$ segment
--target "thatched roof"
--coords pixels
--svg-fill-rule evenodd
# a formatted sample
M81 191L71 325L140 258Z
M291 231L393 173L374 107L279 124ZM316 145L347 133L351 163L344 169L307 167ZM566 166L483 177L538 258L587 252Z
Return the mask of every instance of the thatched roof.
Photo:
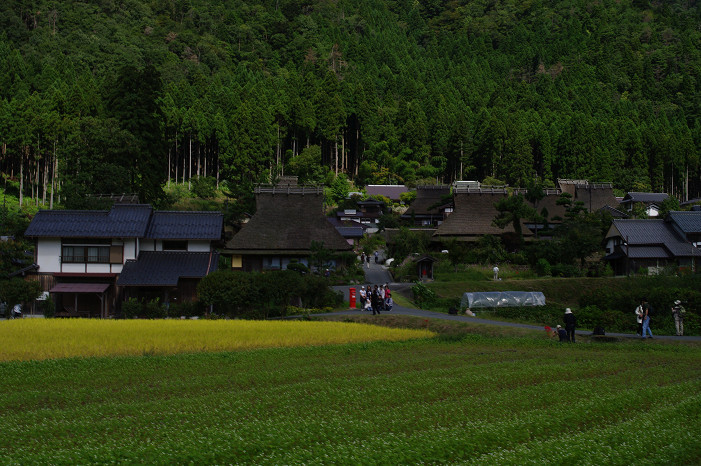
M353 248L326 218L323 212L323 193L321 189L293 188L283 190L258 189L256 195L257 212L226 245L226 249L242 253L257 253L261 251L274 252L293 251L297 252L310 251L312 242L323 242L325 248L336 251L345 251Z
M500 190L459 192L454 196L455 209L437 229L433 238L455 237L474 238L484 235L501 235L505 233L515 233L513 225L509 224L503 229L493 226L492 222L499 213L494 204L508 195L505 189ZM521 224L523 236L528 236L532 234L522 221Z
M445 185L425 186L417 186L416 193L416 198L407 210L402 216L402 218L410 218L412 215L417 216L438 216L442 215L439 207L443 204L442 197L450 194L450 186Z
M583 202L586 209L590 212L594 212L606 206L617 206L618 202L613 192L612 184L608 183L591 183L584 186L581 185L576 188L575 200Z

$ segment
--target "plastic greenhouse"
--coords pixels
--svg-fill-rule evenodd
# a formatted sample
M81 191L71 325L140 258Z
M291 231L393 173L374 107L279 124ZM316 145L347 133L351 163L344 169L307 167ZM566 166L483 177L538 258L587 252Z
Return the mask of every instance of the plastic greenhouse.
M505 291L503 292L470 292L464 293L461 302L461 308L511 307L528 306L545 306L545 295L541 292Z

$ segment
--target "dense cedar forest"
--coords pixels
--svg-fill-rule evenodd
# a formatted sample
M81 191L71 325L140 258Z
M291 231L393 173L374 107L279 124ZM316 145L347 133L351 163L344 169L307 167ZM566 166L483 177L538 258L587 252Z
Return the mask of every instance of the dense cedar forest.
M495 178L515 186L567 177L612 182L617 190L665 191L683 200L701 195L701 2L694 0L647 1L637 0L257 0L2 0L0 4L0 164L6 187L47 206L59 195L68 207L88 193L138 192L142 201L158 204L163 198L163 184L202 176L211 177L234 193L273 176L298 174L303 182L328 182L343 172L359 186L370 183L448 183L454 180Z

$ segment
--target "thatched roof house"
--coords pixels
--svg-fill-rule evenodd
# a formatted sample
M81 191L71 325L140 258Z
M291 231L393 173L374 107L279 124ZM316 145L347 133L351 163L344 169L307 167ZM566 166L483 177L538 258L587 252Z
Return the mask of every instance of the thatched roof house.
M434 234L433 239L441 241L454 238L463 241L475 241L484 235L515 235L514 225L509 224L503 229L493 226L492 222L499 213L494 205L509 194L504 188L470 188L456 191L454 197L454 210L448 218L439 226ZM521 226L522 232L525 237L532 236L532 232L528 229L522 219Z
M291 262L299 262L308 265L313 242L322 243L325 249L335 252L351 251L352 247L326 218L323 211L323 189L315 187L288 187L283 188L263 187L256 189L257 212L227 244L224 254L232 256L232 268L250 271L270 269L283 269Z
M416 226L435 226L441 223L446 216L446 210L450 211L452 203L443 201L444 197L450 194L450 186L444 185L423 185L416 188L416 198L411 204L405 213L400 217L404 220L413 220Z

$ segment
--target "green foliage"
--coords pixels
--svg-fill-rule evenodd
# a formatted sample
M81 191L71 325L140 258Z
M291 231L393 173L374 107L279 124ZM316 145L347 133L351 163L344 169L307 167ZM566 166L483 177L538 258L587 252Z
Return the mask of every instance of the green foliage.
M415 190L410 191L404 192L400 194L400 200L403 204L408 205L410 204L416 199L417 193Z
M411 288L412 293L414 302L421 308L432 305L436 301L436 296L435 292L424 284L420 282L416 282Z
M26 281L21 278L14 277L10 279L0 279L0 302L8 303L9 308L15 304L31 304L41 293L41 284L37 281Z
M332 183L330 188L331 200L337 205L342 201L347 198L350 192L351 186L350 182L345 174L342 173L335 177Z
M41 312L45 318L51 318L55 316L56 310L56 306L53 300L49 297L46 299L38 302Z
M544 276L551 275L551 266L549 262L545 259L541 258L537 261L535 269L538 276Z
M230 317L263 318L285 315L285 309L293 302L302 302L305 307L317 307L336 306L342 297L329 288L327 280L323 277L312 274L301 275L298 271L288 270L253 273L239 271L219 270L202 279L198 285L197 290L199 300L206 306L213 305L215 314Z
M377 226L379 231L383 231L389 228L393 229L395 228L399 228L401 223L400 215L390 211L391 212L384 213L378 220Z
M0 171L16 178L24 165L22 194L46 205L45 194L61 194L67 206L87 207L85 194L138 192L142 202L160 202L166 180L218 175L235 183L259 183L274 174L298 174L302 182L322 183L337 169L360 182L403 183L450 181L467 177L491 184L530 185L533 179L581 178L613 182L619 191L664 191L693 198L701 193L698 147L701 140L698 7L691 1L590 3L580 0L549 2L417 2L177 2L154 6L153 2L77 2L37 0L29 10L16 0L8 0L0 6L3 35L0 39L0 128L3 152Z
M142 308L142 304L138 299L134 298L130 298L126 300L121 304L122 316L126 319L132 319L137 317L141 314Z
M360 245L363 252L367 255L372 255L376 251L384 247L385 243L384 237L381 235L373 235L365 234L360 241ZM390 257L398 257L396 256L392 256L390 253Z
M393 236L387 246L389 256L394 258L400 260L412 254L423 254L428 250L428 246L430 242L430 237L422 231L410 230L406 227L402 227L397 234Z
M194 195L200 198L206 199L214 197L216 193L216 179L212 177L198 176L191 180L191 190Z

